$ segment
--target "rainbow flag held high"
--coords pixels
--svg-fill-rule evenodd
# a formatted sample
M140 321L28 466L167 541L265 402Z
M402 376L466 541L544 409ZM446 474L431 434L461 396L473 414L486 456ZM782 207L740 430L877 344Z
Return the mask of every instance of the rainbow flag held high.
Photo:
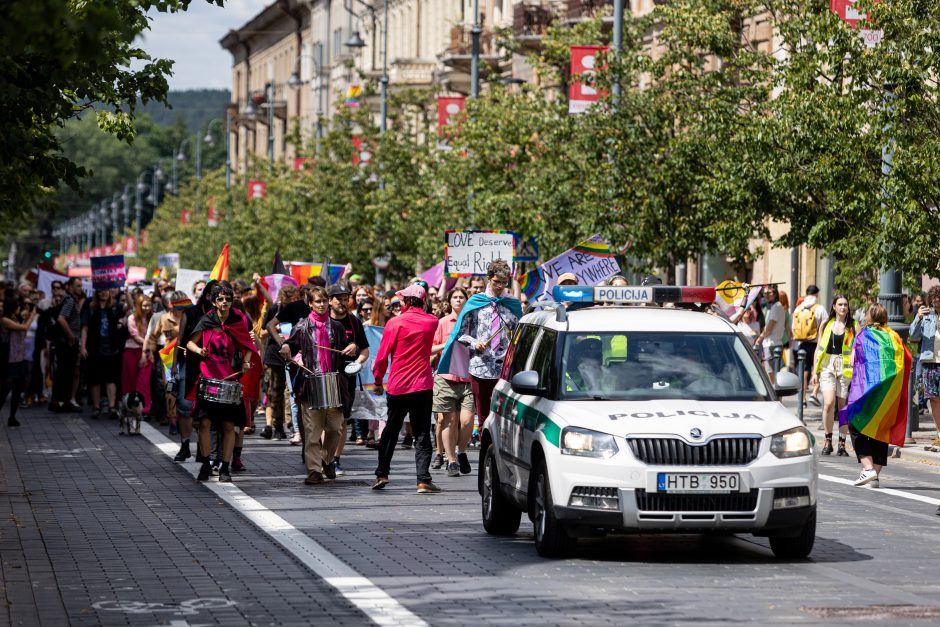
M570 250L576 252L587 254L593 257L603 257L608 258L615 257L616 253L611 250L609 243L596 236L581 242Z
M305 284L310 277L323 275L322 271L323 267L323 263L314 263L292 261L288 263L290 267L290 274L299 286ZM343 276L346 266L339 264L329 264L329 283L333 284L339 281Z
M846 406L839 413L840 425L850 424L861 433L877 441L903 446L908 418L908 391L911 366L911 355L898 334L885 326L877 325L864 328L856 337L853 350L853 372Z
M226 242L210 275L210 280L223 280L227 281L229 277L229 244Z

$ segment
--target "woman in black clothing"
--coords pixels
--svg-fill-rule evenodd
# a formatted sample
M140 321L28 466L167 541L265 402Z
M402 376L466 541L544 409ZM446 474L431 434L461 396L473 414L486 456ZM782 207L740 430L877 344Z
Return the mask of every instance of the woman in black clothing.
M99 418L100 412L101 391L104 387L108 405L108 411L111 418L117 418L117 391L121 378L123 353L126 336L120 322L123 316L123 310L114 300L110 289L96 291L90 306L83 311L80 345L80 357L86 361L85 372L89 389L89 394L93 409L92 418Z

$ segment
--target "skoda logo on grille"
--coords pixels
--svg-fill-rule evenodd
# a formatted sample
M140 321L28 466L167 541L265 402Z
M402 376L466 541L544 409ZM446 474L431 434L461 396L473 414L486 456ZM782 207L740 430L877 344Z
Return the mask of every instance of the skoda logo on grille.
M690 436L694 439L699 439L702 437L702 433L701 429L697 428L692 428L690 432Z

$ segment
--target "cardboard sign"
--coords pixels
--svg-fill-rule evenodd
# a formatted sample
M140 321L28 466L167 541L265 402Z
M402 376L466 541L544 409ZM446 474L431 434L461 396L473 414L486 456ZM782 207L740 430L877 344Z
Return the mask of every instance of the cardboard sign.
M127 282L130 284L141 283L146 281L147 275L147 268L142 266L130 266L127 270Z
M192 302L196 302L193 292L193 286L198 281L208 281L210 271L203 271L180 268L177 272L175 281L176 289L185 292Z
M91 273L92 285L95 290L109 289L114 288L122 288L126 281L126 271L124 257L123 255L113 255L111 256L92 257L91 262Z
M180 264L180 257L179 253L168 253L166 254L158 255L157 260L157 266L164 268L177 268Z
M445 232L445 273L452 277L484 275L488 264L498 258L506 261L512 270L514 262L516 234L511 231L488 231L450 230Z
M599 235L594 236L543 264L537 269L526 274L520 282L523 292L531 299L550 292L557 283L559 275L570 272L577 277L578 285L593 286L619 273L620 267L608 243Z

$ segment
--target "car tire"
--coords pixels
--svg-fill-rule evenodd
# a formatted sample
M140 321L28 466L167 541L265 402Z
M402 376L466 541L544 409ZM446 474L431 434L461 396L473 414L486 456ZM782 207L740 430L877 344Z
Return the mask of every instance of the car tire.
M816 527L816 515L815 510L799 529L796 535L770 536L770 544L775 557L783 559L802 559L807 557L812 550L814 544Z
M502 493L500 489L500 483L495 455L491 446L486 449L481 467L481 490L482 516L484 529L491 535L510 536L516 533L520 525L522 512L511 504Z
M535 469L532 482L534 489L532 495L533 501L532 505L535 546L539 555L545 557L560 557L565 555L573 544L575 540L570 537L562 525L555 516L553 499L546 466L543 459Z

